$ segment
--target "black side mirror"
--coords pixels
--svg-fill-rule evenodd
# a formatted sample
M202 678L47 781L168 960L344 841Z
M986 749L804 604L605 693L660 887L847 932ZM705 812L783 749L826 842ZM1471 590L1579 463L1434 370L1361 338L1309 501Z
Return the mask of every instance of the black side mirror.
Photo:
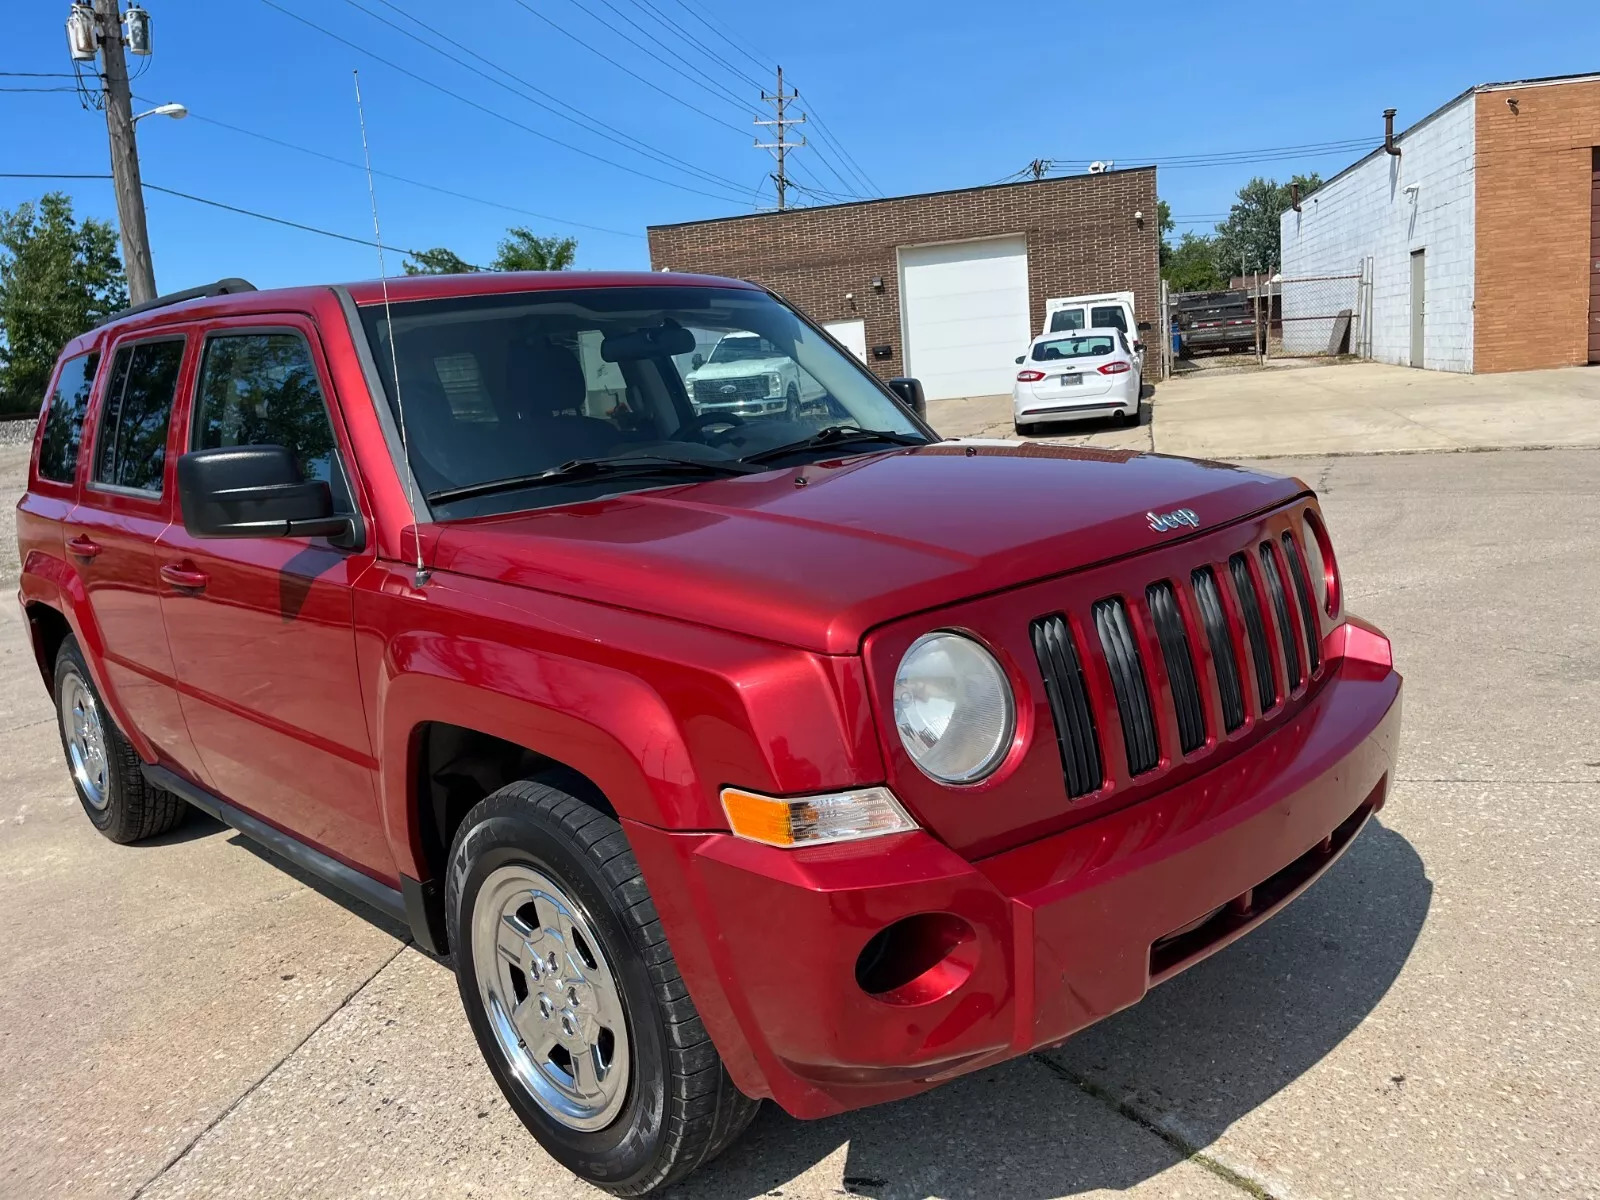
M1025 356L1019 356L1015 359L1015 363L1019 365L1023 364L1025 360Z
M693 369L698 369L703 366L705 362L705 356L701 353L697 352L692 355L691 362Z
M1141 321L1137 323L1137 330L1141 332L1149 331L1152 327L1151 321Z
M181 455L177 465L179 497L185 529L194 537L307 537L351 538L354 527L350 516L334 516L331 490L324 480L303 480L292 453L282 445L221 447Z
M926 419L926 401L922 385L918 379L907 377L897 377L888 381L888 386L901 400L909 408L920 418Z

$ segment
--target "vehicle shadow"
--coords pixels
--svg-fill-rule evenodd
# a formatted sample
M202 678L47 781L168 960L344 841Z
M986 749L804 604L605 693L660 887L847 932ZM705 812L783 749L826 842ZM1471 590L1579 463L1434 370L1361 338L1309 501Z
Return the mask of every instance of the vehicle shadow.
M1201 1149L1314 1066L1361 1023L1385 995L1409 956L1429 911L1432 888L1419 855L1403 836L1373 821L1326 877L1250 936L1150 993L1144 1001L1057 1047L959 1080L919 1097L818 1122L798 1122L767 1104L745 1138L670 1194L677 1200L740 1200L785 1194L796 1177L818 1168L821 1186L832 1189L839 1155L846 1191L883 1200L1039 1198L1134 1186L1171 1167L1183 1154L1115 1110L1125 1104L1144 1122L1171 1133L1184 1150Z

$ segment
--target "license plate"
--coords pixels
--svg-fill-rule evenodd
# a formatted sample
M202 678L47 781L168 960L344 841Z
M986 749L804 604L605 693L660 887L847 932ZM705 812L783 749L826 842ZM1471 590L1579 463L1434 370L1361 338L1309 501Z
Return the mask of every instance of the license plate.
M1080 385L1082 381L1082 374L1064 374L1060 377L1060 381L1063 386Z

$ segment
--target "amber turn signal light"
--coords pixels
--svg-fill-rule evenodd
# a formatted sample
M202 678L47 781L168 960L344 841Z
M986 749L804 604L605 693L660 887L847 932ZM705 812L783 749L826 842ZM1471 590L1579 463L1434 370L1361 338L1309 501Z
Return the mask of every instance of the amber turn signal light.
M887 787L875 787L802 797L776 797L736 788L724 788L721 793L722 805L734 835L779 848L855 840L918 828L916 824Z

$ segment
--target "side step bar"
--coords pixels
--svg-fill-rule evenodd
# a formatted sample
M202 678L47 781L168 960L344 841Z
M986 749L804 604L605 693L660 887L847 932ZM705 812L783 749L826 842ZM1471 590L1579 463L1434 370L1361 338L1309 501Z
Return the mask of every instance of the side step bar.
M333 886L415 931L402 892L381 883L237 808L164 768L141 763L143 776L154 786L173 793L254 841Z

